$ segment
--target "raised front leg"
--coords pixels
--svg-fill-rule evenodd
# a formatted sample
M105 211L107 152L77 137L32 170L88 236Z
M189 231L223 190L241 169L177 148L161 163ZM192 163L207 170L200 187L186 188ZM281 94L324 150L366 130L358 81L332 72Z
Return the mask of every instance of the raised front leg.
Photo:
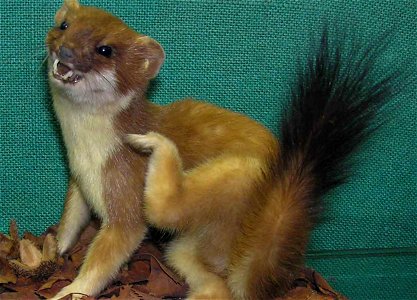
M78 186L74 180L70 180L69 186L64 207L64 209L58 229L57 239L58 241L58 251L59 255L61 255L70 249L76 242L82 229L86 226L90 219L90 210L85 201L82 195Z
M149 162L145 180L144 199L144 212L150 222L161 227L170 227L177 221L170 218L177 219L177 213L167 211L168 207L175 203L177 198L182 189L184 175L181 160L176 147L173 142L158 133L152 132L145 135L127 135L127 141L142 150L152 150L152 154Z
M93 296L100 292L115 276L124 262L126 262L134 251L140 244L146 232L146 228L144 224L137 225L135 228L123 226L123 224L109 224L102 227L91 245L78 275L72 283L64 288L52 299L57 300L69 294L73 294L73 298L79 297L83 295L88 295Z
M127 141L134 146L141 149L151 149L152 151L145 180L144 203L144 211L149 221L159 227L179 229L187 227L191 222L203 222L218 218L231 218L233 213L238 215L250 199L251 192L256 188L254 183L263 176L261 159L248 156L222 155L207 161L191 170L183 171L182 162L176 146L171 140L155 132L151 132L145 135L127 135Z

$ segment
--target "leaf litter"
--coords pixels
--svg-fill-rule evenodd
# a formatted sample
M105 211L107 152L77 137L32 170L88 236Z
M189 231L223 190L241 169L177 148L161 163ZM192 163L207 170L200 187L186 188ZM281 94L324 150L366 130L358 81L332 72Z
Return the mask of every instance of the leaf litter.
M57 230L57 225L51 226L41 236L36 236L29 232L25 232L20 240L16 221L11 221L8 235L0 233L0 300L12 300L16 299L37 300L52 297L75 279L89 245L96 233L99 227L97 222L91 222L84 231L78 242L69 253L59 258L56 253L57 247L55 238ZM122 267L118 275L110 285L96 297L83 296L84 300L108 299L115 300L126 299L141 300L176 299L185 299L188 287L184 281L168 267L164 260L163 253L164 244L154 243L149 239L145 239L140 247L132 256L129 262ZM294 300L298 299L321 300L347 299L338 293L316 272L310 269L305 269L300 272L300 276L294 282L293 287L284 298L276 298L276 300ZM70 296L62 298L68 300Z

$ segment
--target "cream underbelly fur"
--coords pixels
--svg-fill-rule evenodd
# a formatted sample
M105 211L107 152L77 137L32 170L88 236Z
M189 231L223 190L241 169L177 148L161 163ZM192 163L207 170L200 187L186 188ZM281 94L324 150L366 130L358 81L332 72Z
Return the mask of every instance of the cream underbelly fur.
M85 200L92 209L102 220L104 225L109 220L103 195L103 168L107 160L110 156L118 147L121 143L120 139L116 134L114 130L112 120L107 112L103 114L93 111L89 111L65 98L55 95L54 100L54 107L60 122L63 136L66 146L71 172L71 174L80 188Z

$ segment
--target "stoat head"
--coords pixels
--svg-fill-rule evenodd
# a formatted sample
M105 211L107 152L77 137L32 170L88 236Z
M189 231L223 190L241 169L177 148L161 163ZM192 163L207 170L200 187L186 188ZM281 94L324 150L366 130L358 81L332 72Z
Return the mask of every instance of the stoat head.
M88 103L96 105L119 101L123 97L139 91L144 92L150 79L156 76L164 60L164 52L161 46L154 40L147 36L138 33L130 28L118 18L98 8L83 6L76 0L65 0L62 6L57 12L55 18L55 27L48 32L46 39L49 57L48 65L50 85L53 91L64 95L71 101L79 103Z

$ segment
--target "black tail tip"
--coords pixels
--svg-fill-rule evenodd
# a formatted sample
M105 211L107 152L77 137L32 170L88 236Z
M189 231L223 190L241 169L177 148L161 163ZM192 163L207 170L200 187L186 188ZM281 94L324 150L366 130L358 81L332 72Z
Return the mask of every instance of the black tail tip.
M381 111L396 95L403 85L402 78L405 72L398 67L390 68L385 73L380 70L381 58L389 47L393 39L393 34L385 34L370 43L361 43L354 38L347 38L346 34L334 36L326 25L322 31L314 54L309 56L305 65L298 71L297 80L292 89L292 101L287 110L281 125L281 141L282 153L281 166L286 170L292 170L298 177L309 176L313 178L312 198L317 200L331 189L343 183L350 173L349 157L360 146L367 136L384 123ZM312 207L317 207L318 201L313 201ZM390 64L398 65L395 61Z

